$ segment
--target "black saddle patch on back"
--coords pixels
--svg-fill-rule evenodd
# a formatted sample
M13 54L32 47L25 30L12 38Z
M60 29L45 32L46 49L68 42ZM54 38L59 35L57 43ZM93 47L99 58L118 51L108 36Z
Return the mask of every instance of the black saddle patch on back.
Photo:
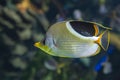
M87 37L90 37L95 35L95 31L94 24L92 23L79 21L71 21L70 24L75 31L80 34Z

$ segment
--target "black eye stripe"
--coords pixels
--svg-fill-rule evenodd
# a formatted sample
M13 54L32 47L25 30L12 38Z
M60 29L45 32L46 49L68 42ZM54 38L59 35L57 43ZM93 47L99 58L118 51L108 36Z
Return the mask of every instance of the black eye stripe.
M71 21L70 24L74 30L84 36L91 37L89 36L94 36L95 35L95 31L94 24L92 23L87 22L75 21Z

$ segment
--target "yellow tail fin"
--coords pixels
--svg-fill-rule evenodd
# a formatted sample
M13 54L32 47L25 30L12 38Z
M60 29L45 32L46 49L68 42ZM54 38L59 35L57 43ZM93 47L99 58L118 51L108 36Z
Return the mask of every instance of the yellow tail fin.
M99 37L97 41L94 42L98 44L106 51L107 50L110 42L110 32L107 30L105 30L105 31L101 33L98 37Z

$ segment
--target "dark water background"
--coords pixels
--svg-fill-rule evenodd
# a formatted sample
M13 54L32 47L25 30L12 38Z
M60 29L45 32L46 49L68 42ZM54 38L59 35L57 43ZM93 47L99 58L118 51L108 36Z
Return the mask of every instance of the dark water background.
M120 41L119 43L120 37L120 0L67 0L0 0L0 80L120 80L120 75L119 77L120 71ZM54 57L47 54L46 54L40 50L36 49L33 45L36 41L41 41L45 35L45 34L47 30L50 26L51 25L56 22L66 20L70 20L72 19L76 20L81 20L92 21L97 22L109 27L112 27L113 29L114 30L110 31L116 35L112 35L112 36L110 45L107 52L101 51L98 55L91 57L83 59L84 58L73 59L75 58L64 58ZM104 66L102 65L106 62L108 62L112 65L111 68L112 71L108 73L107 74L103 72ZM75 15L80 15L81 13L81 16L76 18ZM77 9L78 13L74 15L74 13Z

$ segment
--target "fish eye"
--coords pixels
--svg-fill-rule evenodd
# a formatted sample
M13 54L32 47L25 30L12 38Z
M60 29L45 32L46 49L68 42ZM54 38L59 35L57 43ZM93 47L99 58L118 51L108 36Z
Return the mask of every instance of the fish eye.
M97 29L98 31L97 27L95 25L95 24L87 22L81 21L71 21L70 24L75 31L84 36L91 37L91 36L95 36L96 33L96 29ZM95 30L95 26L96 27L96 28Z

